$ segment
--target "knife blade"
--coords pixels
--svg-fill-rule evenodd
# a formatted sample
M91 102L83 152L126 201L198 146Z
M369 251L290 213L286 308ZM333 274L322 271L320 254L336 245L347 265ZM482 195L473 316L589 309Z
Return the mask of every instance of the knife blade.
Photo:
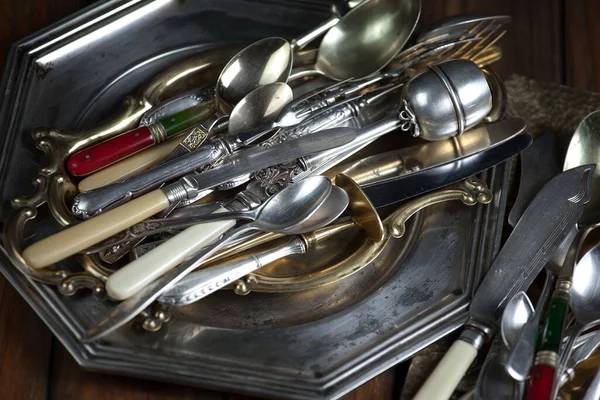
M447 140L425 143L370 156L356 161L347 162L329 169L324 174L330 177L335 177L339 172L349 175L360 185L369 185L381 182L388 179L392 179L412 171L414 172L451 161L456 161L461 158L489 149L508 140L524 131L526 124L522 118L510 118L474 128L457 137Z
M454 158L422 169L373 184L360 185L376 208L384 207L433 190L452 184L490 168L516 155L530 145L532 140L528 134L519 134L490 148L464 156Z
M221 184L241 174L248 173L289 160L349 143L357 136L355 130L344 128L334 128L284 142L270 148L248 148L225 163L205 172L186 176L175 182L83 222L75 225L31 245L23 251L23 256L28 265L37 269L46 267L77 253L167 208L171 205L195 196L204 184L207 188Z
M595 165L587 165L563 172L547 183L529 205L475 293L470 308L470 318L460 337L452 346L417 394L415 400L448 399L485 342L493 336L500 315L509 299L516 293L527 288L562 242L582 214L584 204L588 202L591 196L592 180Z

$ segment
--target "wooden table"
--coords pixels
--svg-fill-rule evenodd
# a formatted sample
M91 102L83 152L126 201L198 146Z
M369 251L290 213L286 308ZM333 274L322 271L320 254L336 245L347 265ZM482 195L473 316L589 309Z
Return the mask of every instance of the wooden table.
M493 66L504 77L517 73L540 80L565 84L583 89L600 91L600 15L600 0L422 0L421 23L427 25L445 16L463 13L491 13L512 15L513 19L508 32L500 42L504 54L502 60ZM88 372L82 370L15 290L0 275L0 399L5 400L38 400L151 399L155 400L196 399L250 399L250 397L181 386ZM14 42L92 3L92 0L0 0L0 72L3 67L9 47ZM343 399L399 399L404 366L400 365L387 371L346 395Z

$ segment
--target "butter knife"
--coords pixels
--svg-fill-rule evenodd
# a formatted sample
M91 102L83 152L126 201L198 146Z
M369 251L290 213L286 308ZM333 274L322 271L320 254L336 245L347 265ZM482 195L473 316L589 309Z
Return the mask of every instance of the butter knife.
M492 338L497 326L497 321L509 299L516 293L528 287L577 222L583 211L583 206L590 200L594 164L567 170L547 183L530 204L513 231L477 290L470 307L470 318L459 338L452 346L417 394L415 400L449 399L461 379L485 342Z

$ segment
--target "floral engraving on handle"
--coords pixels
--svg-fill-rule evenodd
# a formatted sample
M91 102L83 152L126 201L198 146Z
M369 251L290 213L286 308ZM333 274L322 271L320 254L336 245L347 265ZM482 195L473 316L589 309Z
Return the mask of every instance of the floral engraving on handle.
M195 127L180 143L181 146L185 148L188 152L192 152L198 148L204 143L208 136L208 132L200 127Z

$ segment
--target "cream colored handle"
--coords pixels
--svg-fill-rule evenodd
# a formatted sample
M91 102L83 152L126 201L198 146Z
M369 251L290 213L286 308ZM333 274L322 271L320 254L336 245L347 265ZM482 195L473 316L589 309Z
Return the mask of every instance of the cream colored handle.
M456 340L428 378L413 400L440 400L449 399L460 381L467 371L469 367L476 358L478 351L473 345L461 340Z
M226 220L199 224L186 229L152 250L117 271L107 279L105 286L108 295L115 300L124 300L132 296L159 277L173 268L217 239L236 224L236 220ZM225 212L230 210L221 208L214 212Z
M167 141L151 147L145 150L135 154L121 161L107 167L95 173L84 179L79 183L78 188L81 193L117 182L150 169L164 159L178 146L182 139L182 136L172 138Z
M81 251L137 223L142 221L167 208L169 204L167 197L161 190L156 190L141 197L91 219L68 228L56 234L41 240L26 248L23 253L23 257L29 266L37 269L49 266Z

